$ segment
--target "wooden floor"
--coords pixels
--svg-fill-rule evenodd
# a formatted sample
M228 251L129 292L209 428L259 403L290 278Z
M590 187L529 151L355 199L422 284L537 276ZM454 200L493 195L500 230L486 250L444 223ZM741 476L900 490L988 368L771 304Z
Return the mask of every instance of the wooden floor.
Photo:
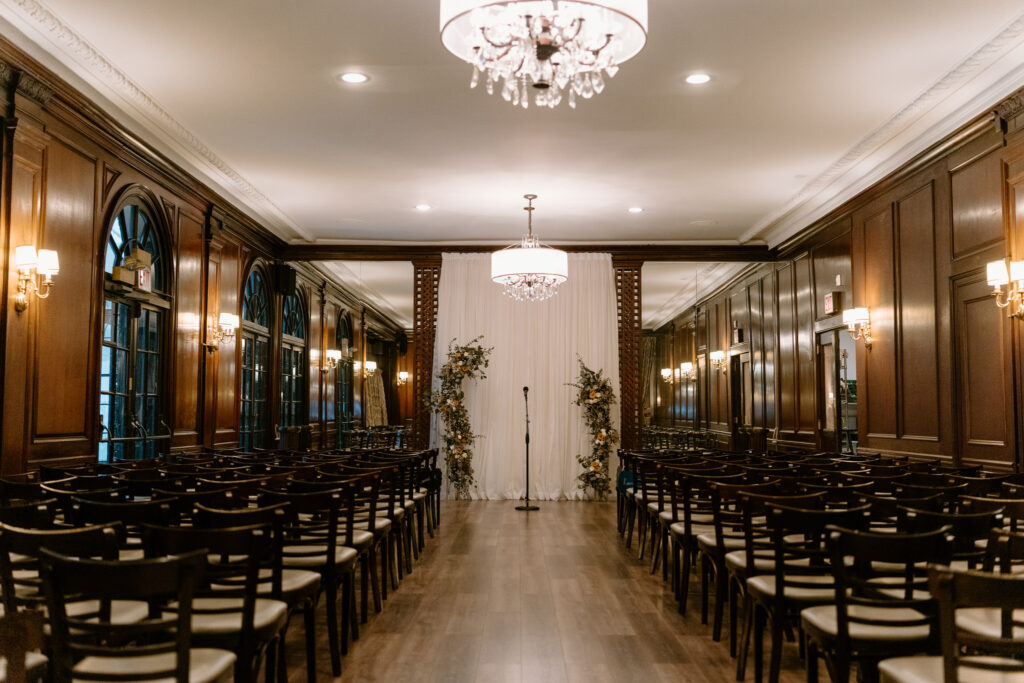
M667 681L727 683L734 680L734 661L728 655L727 643L712 642L709 627L700 625L698 604L684 618L678 614L673 596L659 575L651 576L648 561L640 562L615 533L615 503L541 502L539 512L515 512L515 502L444 502L441 526L397 591L391 594L381 615L372 616L343 662L343 681L529 681ZM288 635L290 682L305 681L302 619L294 619ZM793 645L786 646L781 683L796 683L805 679ZM318 625L320 681L331 680L322 608ZM690 595L700 595L695 581Z

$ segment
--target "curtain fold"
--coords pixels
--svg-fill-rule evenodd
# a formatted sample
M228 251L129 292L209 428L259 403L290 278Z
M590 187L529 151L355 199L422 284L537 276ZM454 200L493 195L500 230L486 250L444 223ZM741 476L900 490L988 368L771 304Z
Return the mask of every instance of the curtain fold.
M438 293L438 313L434 365L436 371L446 362L449 342L454 339L463 344L483 334L482 345L493 348L486 379L465 382L466 403L476 439L473 460L476 484L471 497L482 499L518 499L525 493L525 417L523 386L529 386L530 432L530 499L581 499L585 494L577 488L577 475L582 471L575 456L590 452L590 436L583 421L581 408L572 404L574 388L568 386L578 375L577 353L590 368L603 370L619 396L617 313L614 274L610 254L569 254L569 279L549 301L535 303L516 302L505 296L501 288L490 281L490 254L444 254ZM437 428L444 428L436 419L432 421L431 445L437 446ZM618 403L612 411L616 429L619 421ZM618 462L611 462L609 471L616 472Z
M380 426L386 426L388 423L388 419L384 385L382 375L382 371L377 371L368 377L366 382L367 400L366 399L367 411L365 422L367 427Z

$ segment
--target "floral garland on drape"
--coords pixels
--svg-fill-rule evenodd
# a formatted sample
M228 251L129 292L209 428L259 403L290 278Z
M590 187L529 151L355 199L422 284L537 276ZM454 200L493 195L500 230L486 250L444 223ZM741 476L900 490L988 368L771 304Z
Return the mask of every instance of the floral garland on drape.
M478 343L483 337L478 337L463 345L456 345L455 338L450 341L448 349L448 362L442 367L438 377L442 384L437 392L424 394L424 402L434 412L440 414L444 427L443 439L445 459L449 483L454 487L457 499L468 499L470 489L475 483L472 462L472 446L477 435L473 434L462 386L465 379L487 378L482 368L489 367L488 357L493 349L483 347Z
M590 489L594 498L604 500L611 491L609 465L611 450L619 441L619 434L611 425L611 407L616 401L610 380L604 377L602 370L594 371L590 369L578 358L580 372L575 383L569 384L578 390L573 403L584 408L584 417L592 437L591 453L587 455L578 455L577 460L584 469L577 477L579 481L578 488L585 490Z

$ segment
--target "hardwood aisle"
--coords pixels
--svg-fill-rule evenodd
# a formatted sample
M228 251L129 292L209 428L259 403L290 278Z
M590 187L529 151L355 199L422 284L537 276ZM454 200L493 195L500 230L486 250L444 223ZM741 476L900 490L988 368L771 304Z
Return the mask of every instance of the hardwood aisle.
M693 583L690 613L681 618L669 588L615 536L615 503L540 502L540 512L515 512L513 501L444 502L441 527L396 592L390 595L382 615L372 616L344 661L341 681L366 682L434 681L440 682L671 681L728 683L734 680L734 661L728 655L727 643L714 643L699 619L699 585ZM295 619L288 636L290 682L304 682L302 619ZM796 683L805 677L790 645L784 657L781 683ZM331 680L322 610L318 626L320 680Z

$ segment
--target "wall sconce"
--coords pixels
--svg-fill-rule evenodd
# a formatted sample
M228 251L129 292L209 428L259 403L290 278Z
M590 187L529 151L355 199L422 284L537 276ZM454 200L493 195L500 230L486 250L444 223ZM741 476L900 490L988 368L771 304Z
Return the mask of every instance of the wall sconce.
M327 373L329 370L336 369L342 358L342 351L337 349L327 349L325 352L325 359L323 364L320 369L321 373Z
M356 374L362 371L362 377L368 377L375 373L377 369L377 365L375 361L369 360L364 365L357 360L353 365L353 369Z
M679 370L677 371L683 379L691 381L696 379L696 371L693 362L685 362L680 364Z
M1000 260L987 263L987 280L989 285L993 287L993 294L996 298L996 306L1007 309L1007 317L1024 318L1024 261L1014 261L1009 263L1009 269L1005 260ZM1005 284L1008 288L1005 299L1001 288Z
M725 352L721 350L718 350L710 352L709 357L711 365L723 373L727 371Z
M59 261L57 252L53 250L41 249L37 252L34 246L28 245L15 247L15 263L18 273L18 279L17 292L15 296L15 309L19 314L29 307L29 295L34 293L37 298L44 299L48 297L53 284L53 277L59 273Z
M207 349L211 353L219 348L219 344L228 342L234 339L237 330L240 324L239 316L231 313L221 313L219 319L217 327L210 327L207 331L207 341L205 345Z
M399 371L397 378L397 386L404 386L408 381L411 374L407 371Z
M674 379L673 372L671 368L662 368L660 372L663 381L669 384L674 384Z
M872 344L870 324L869 309L865 307L857 307L859 308L848 309L843 311L843 323L847 325L851 338L856 341L863 340L865 349L870 349Z

